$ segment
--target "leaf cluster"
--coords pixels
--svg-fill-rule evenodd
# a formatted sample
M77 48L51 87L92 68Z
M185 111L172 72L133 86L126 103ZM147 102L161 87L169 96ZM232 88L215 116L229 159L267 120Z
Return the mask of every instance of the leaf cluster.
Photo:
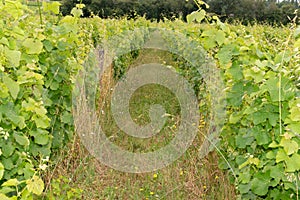
M73 137L74 129L71 112L73 83L78 71L82 67L83 61L92 44L83 37L79 36L83 31L79 27L77 17L67 16L60 20L54 15L59 13L59 2L43 3L42 11L45 19L36 18L37 10L32 10L18 1L0 1L0 8L0 56L0 153L0 199L33 199L32 194L41 195L44 189L44 184L41 178L42 172L50 163L48 163L53 151L63 146Z

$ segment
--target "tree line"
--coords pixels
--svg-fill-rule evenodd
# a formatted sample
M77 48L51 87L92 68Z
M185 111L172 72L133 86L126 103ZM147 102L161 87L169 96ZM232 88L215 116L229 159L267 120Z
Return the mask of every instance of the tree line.
M92 15L96 15L103 18L116 18L121 17L134 18L138 16L145 16L147 19L161 21L159 20L180 18L186 21L186 16L190 13L198 9L195 0L82 0L82 3L86 5L84 9L84 18ZM203 7L208 12L219 16L224 21L242 21L243 23L254 22L267 22L273 24L288 24L296 15L300 16L300 10L299 8L300 0L241 0L204 0L211 7L207 8ZM79 1L77 0L62 0L62 14L69 14L71 10Z
M280 0L218 0L207 0L210 6L209 11L218 14L221 18L230 20L231 21L236 19L243 22L250 22L254 21L259 22L267 22L273 24L286 24L292 21L292 20L296 15L300 16L299 7L300 0L278 1Z

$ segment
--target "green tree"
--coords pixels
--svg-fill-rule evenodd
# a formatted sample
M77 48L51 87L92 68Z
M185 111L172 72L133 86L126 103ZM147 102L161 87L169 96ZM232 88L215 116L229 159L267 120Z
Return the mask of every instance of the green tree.
M170 18L182 16L185 20L186 15L197 9L196 5L193 0L163 0L165 1L159 0L83 0L83 2L86 6L84 10L84 16L89 16L91 12L99 16L104 18L111 17L131 16L133 12L141 16L146 16L147 19L152 19L161 20L165 18L172 19ZM64 15L69 13L78 1L74 0L63 0L62 10Z
M261 22L268 22L272 24L276 23L277 24L286 24L290 22L290 19L294 18L295 14L294 13L299 6L298 0L293 0L280 2L279 4L277 0L207 0L207 2L210 6L209 12L215 13L219 15L222 20L233 18L241 21L247 23L254 21Z

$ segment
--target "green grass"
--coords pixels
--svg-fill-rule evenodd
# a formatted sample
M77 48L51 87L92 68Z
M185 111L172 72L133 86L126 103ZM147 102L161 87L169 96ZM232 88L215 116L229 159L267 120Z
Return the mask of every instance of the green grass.
M132 137L122 131L120 131L118 127L115 123L113 117L109 111L110 110L110 106L104 109L104 113L101 118L105 119L102 124L103 129L106 134L107 132L107 137L111 138L111 141L117 144L124 149L133 152L143 152L143 153L156 150L168 144L173 138L179 123L180 117L180 107L179 103L176 98L167 88L153 84L144 86L138 89L133 95L130 102L130 113L135 123L141 125L141 126L150 123L150 119L148 114L151 105L155 104L159 104L163 106L171 117L167 117L166 124L159 133L154 136L150 138L145 139Z
M54 166L47 176L48 180L61 176L66 177L68 188L66 189L72 191L72 188L80 188L83 194L77 199L134 199L138 200L143 199L168 199L172 200L183 199L235 199L234 188L229 182L227 174L217 168L217 163L218 157L215 153L211 153L205 158L201 160L198 156L199 149L206 131L206 123L203 116L201 116L199 131L193 143L183 156L173 163L165 168L149 173L133 174L120 172L105 166L90 155L80 142L78 135L71 144L59 155L57 155L58 161ZM100 123L103 129L112 142L125 149L132 152L144 152L153 151L166 145L173 138L180 123L180 107L178 102L176 96L165 87L151 84L142 87L135 91L130 102L130 113L133 119L137 124L144 125L148 123L150 119L148 113L151 104L161 104L170 115L160 133L149 139L140 139L129 136L120 130L116 124L110 111L110 105L111 89L115 84L115 80L113 80L113 71L107 71L102 80L100 85L100 96L98 104L99 109L104 111L99 113L100 117ZM177 68L179 64L172 60L172 56L167 53L152 50L142 51L137 59L131 63L132 66L152 62L164 63ZM52 185L48 185L48 191L54 190Z

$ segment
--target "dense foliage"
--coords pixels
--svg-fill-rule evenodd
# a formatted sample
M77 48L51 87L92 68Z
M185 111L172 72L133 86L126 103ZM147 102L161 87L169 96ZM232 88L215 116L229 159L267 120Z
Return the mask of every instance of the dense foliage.
M300 11L294 12L299 9L299 5L297 1L282 1L278 2L276 1L254 0L206 0L210 6L209 11L218 14L223 19L228 19L229 21L236 20L242 21L247 23L248 22L258 21L259 22L265 22L273 24L286 24L290 23L292 19L296 16L297 13L299 17Z
M168 19L181 17L185 18L187 14L193 11L197 8L193 0L184 1L180 0L167 0L163 1L155 0L148 0L144 1L134 0L117 0L113 1L109 0L83 0L82 2L87 6L83 9L84 11L84 16L88 16L92 13L99 16L103 18L114 17L119 17L126 16L129 18L136 18L138 14L140 16L144 16L148 19L154 19L159 21L165 18L169 18ZM62 7L62 13L66 14L70 13L71 9L79 2L76 0L64 0Z
M43 192L44 184L41 178L41 171L45 170L53 149L62 147L73 135L74 131L72 122L71 105L71 94L73 86L74 78L81 66L85 57L85 50L89 48L89 44L84 42L85 30L78 28L78 18L67 16L60 20L45 13L59 14L59 3L50 4L44 3L44 14L37 18L37 13L29 9L18 1L0 1L0 7L1 18L0 23L0 53L1 57L0 64L0 127L0 199L4 200L10 197L25 199L32 199L31 192L38 195Z
M235 174L237 186L242 199L298 199L300 160L299 149L300 141L299 137L300 125L300 56L299 52L300 44L300 27L296 29L295 24L288 28L280 29L261 26L256 26L251 30L247 27L240 26L230 27L221 24L217 26L212 26L202 29L200 41L203 45L214 57L223 71L227 89L227 109L228 117L221 135L221 148L229 160L220 162L220 167L231 170Z
M88 17L92 13L103 18L127 16L129 18L136 18L138 14L140 17L145 15L147 19L161 20L165 18L170 19L174 19L181 16L185 21L187 15L193 11L197 10L198 0L167 0L163 1L153 0L113 0L115 1L107 0L84 0L82 1L86 6L84 9L84 16ZM300 13L298 1L284 1L276 2L278 1L255 0L206 0L205 2L211 6L206 10L210 13L217 14L222 21L226 20L231 21L238 20L245 23L254 22L265 22L273 24L288 24L295 16L295 10L298 9L298 16ZM63 14L68 14L78 1L76 0L63 0L62 10Z
M279 28L258 25L247 27L242 25L234 26L222 23L216 18L212 24L198 24L192 22L205 20L205 12L194 13L188 17L190 24L179 21L160 23L151 23L143 18L139 18L135 21L129 20L102 19L97 17L86 19L80 19L83 5L79 4L71 11L72 15L60 18L54 15L59 13L59 3L44 3L42 12L39 19L36 12L29 9L18 1L7 1L0 3L0 56L0 186L0 199L33 199L33 194L39 195L43 192L44 184L41 178L43 170L46 168L51 152L67 143L73 136L74 129L71 112L71 95L75 77L83 66L86 57L90 50L101 44L103 38L107 38L121 32L139 27L159 27L178 31L188 36L202 46L215 61L222 73L227 95L227 116L221 136L220 150L227 159L228 163L223 160L220 164L221 168L231 170L241 199L298 199L300 158L299 152L300 114L300 29L293 24L289 27ZM175 39L178 49L190 54L199 49L188 49ZM116 70L120 70L127 58L119 60L121 64L115 64ZM203 78L198 74L195 79ZM188 63L182 62L184 68Z

